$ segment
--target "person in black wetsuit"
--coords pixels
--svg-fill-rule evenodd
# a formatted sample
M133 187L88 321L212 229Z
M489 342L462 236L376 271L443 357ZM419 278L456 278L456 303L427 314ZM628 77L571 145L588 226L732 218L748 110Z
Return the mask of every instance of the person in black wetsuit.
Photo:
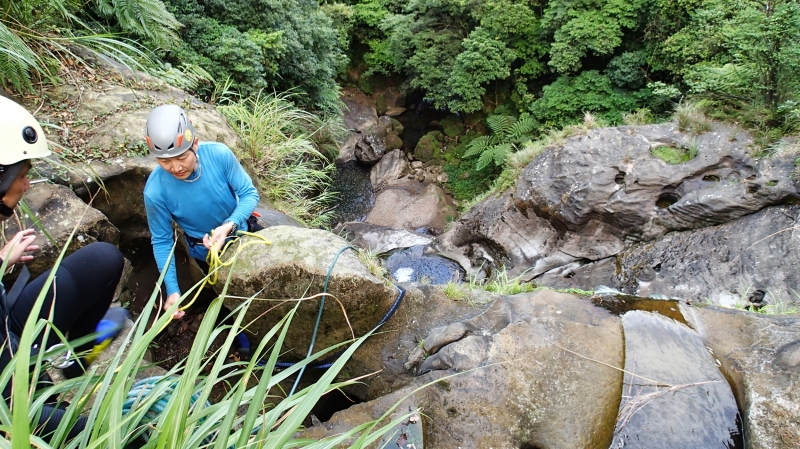
M39 318L49 318L55 291L55 304L52 318L53 325L72 340L92 334L107 313L123 269L124 258L115 246L108 243L100 242L85 246L63 259L47 292ZM45 157L50 154L42 129L34 117L20 105L0 95L0 221L8 219L30 185L27 175L31 165L31 159ZM24 283L8 291L0 279L0 372L6 367L18 347L25 323L51 271L49 270L27 283L21 276L16 283ZM35 237L33 228L19 231L0 251L0 267L4 260L9 267L31 261L38 246L33 245ZM45 405L35 433L45 437L56 429L65 411L52 405ZM62 371L67 378L77 377L85 371L86 363L80 359ZM34 351L60 343L54 332L50 332L47 342L41 342L41 335L35 342ZM80 418L69 433L71 439L85 427L85 418ZM11 405L11 382L3 388L2 400ZM91 350L93 343L75 348L76 354Z

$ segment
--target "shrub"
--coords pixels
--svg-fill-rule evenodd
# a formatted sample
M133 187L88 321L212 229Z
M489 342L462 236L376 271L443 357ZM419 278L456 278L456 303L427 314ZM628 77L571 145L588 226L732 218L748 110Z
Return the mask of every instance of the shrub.
M337 138L337 123L330 120L324 121L312 114L298 108L289 101L290 95L261 95L218 107L239 135L243 146L238 149L243 157L253 164L261 185L261 191L278 209L310 226L326 225L333 212L328 208L335 195L330 189L331 174L334 169L332 160L336 153L327 153L325 144Z

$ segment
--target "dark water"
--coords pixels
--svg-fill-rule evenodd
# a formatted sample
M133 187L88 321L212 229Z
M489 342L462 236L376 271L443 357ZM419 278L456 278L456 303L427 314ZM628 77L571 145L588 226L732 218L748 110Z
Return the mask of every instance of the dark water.
M334 208L335 216L333 222L363 221L374 204L374 196L369 174L371 168L355 160L351 160L342 164L337 164L335 173L332 178L332 189L337 192L337 203Z
M621 400L611 448L618 449L631 447L654 448L690 448L727 449L744 447L739 410L728 382L719 370L702 337L687 326L657 313L642 311L629 311L621 317L625 336L625 371Z
M464 279L464 271L456 262L438 255L424 254L424 246L415 246L406 249L393 252L386 260L386 267L393 279L398 282L425 282L437 285L446 284L451 281L460 282Z
M413 151L421 137L427 133L436 130L443 129L435 123L443 119L449 115L449 112L435 109L432 105L421 100L421 97L410 97L407 103L407 110L399 116L395 117L404 127L404 132L402 138L404 148ZM413 109L410 108L413 104Z
M662 300L624 295L605 295L591 298L594 304L603 308L620 317L629 311L636 310L655 312L684 324L688 324L685 319L679 308L678 301L674 300Z

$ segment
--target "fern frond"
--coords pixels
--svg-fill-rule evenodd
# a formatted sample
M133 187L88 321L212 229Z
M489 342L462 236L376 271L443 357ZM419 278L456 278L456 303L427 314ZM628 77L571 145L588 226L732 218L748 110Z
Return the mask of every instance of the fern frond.
M494 153L493 155L494 146L481 154L476 164L476 169L481 170L493 162L494 158Z
M6 79L16 89L22 91L32 91L31 76L32 73L40 73L44 75L51 75L34 50L15 33L2 22L0 22L0 83L6 86Z
M539 127L539 123L532 117L528 115L522 117L511 126L508 137L513 140L518 140L527 136Z
M471 157L483 153L489 146L491 140L489 136L481 136L474 139L467 145L467 149L463 156L465 158Z
M510 144L503 144L495 146L492 150L493 158L495 165L499 166L503 164L507 155L513 150L513 146Z
M161 0L97 0L98 11L108 17L113 15L118 21L123 30L144 37L151 38L157 45L166 46L179 42L177 30L181 25L167 9Z
M487 123L494 134L501 136L498 140L501 141L505 140L505 136L507 136L516 122L516 118L512 116L502 115L492 115L487 118Z

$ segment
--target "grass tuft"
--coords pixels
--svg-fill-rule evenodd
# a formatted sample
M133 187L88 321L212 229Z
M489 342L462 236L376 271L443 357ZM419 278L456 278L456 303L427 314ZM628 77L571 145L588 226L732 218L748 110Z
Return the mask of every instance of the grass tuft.
M312 227L327 225L334 214L330 207L335 198L335 193L330 189L331 175L335 168L333 164L336 149L335 144L339 134L338 122L332 119L324 121L312 114L296 107L290 100L291 94L261 95L241 100L218 108L238 133L242 143L241 156L249 160L260 180L260 191L281 211Z
M710 131L712 128L711 122L704 113L705 105L702 101L689 101L683 100L676 106L674 116L678 124L679 130L683 132L691 132L695 134L701 134Z

